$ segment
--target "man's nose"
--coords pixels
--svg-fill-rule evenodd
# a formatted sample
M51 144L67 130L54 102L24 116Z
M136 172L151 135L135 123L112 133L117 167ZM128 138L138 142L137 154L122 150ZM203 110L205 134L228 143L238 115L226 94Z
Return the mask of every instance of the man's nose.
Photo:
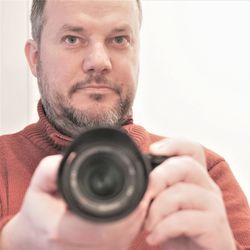
M111 60L107 50L103 44L99 43L98 43L90 47L88 51L85 55L83 62L83 69L85 73L99 73L105 74L111 71L112 67Z

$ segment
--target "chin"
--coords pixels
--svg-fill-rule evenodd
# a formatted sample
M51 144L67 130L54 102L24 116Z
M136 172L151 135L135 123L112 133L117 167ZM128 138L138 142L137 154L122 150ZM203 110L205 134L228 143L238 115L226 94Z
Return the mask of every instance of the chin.
M87 102L83 101L72 105L74 108L80 111L84 111L89 112L91 109L91 113L98 113L104 111L104 110L107 111L115 109L121 105L116 101L112 101L110 100L108 101L95 101Z

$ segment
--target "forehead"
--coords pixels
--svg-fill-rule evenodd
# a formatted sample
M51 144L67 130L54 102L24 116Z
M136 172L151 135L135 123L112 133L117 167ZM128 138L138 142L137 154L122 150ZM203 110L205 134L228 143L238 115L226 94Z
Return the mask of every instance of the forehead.
M123 25L125 24L131 26L131 29L138 29L139 25L139 11L138 6L136 0L47 0L44 11L46 22L46 26L52 28L59 28L64 25L70 24L77 25L93 25L97 27L100 26L104 29L112 26L112 28L116 25Z

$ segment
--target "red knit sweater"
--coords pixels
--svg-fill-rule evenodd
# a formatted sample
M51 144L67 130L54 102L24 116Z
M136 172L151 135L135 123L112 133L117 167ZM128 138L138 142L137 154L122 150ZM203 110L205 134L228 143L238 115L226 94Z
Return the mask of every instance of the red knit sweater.
M46 156L60 153L67 146L71 139L57 132L50 124L46 118L41 104L38 105L38 112L40 118L38 122L27 127L23 130L15 134L9 135L5 135L0 137L0 222L0 229L20 208L25 193L31 179L33 173L40 160ZM246 198L243 193L224 159L212 152L206 149L207 162L209 174L222 190L229 221L235 237L238 249L250 249L250 210ZM147 153L150 144L160 139L162 137L149 133L140 126L132 123L124 126L124 127L142 151ZM160 248L154 247L149 247L145 241L144 233L141 233L134 242L130 250L155 250Z

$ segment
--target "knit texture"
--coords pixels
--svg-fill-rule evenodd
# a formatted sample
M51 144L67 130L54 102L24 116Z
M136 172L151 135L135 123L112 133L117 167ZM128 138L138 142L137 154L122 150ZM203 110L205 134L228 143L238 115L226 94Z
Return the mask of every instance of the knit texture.
M59 133L48 121L44 112L40 101L38 106L39 120L37 123L29 125L21 131L15 134L0 136L0 216L0 230L8 220L19 211L24 196L33 174L39 162L46 156L62 153L65 148L72 140L72 139ZM208 171L213 180L215 181L222 191L225 205L229 221L239 250L250 249L250 209L247 200L232 173L227 163L219 156L210 150L205 149L207 160ZM147 153L149 150L149 145L163 137L147 132L143 127L133 124L132 120L121 128L128 133L138 146L142 152ZM158 250L158 247L151 247L146 244L145 239L146 232L142 232L134 241L130 249L133 250Z

